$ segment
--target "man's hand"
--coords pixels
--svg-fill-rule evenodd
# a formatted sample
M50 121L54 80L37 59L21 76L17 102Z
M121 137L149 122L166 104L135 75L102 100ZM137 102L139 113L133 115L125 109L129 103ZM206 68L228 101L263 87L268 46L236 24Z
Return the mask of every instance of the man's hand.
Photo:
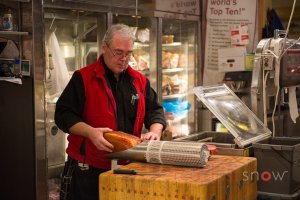
M88 135L89 138L92 142L97 148L97 149L109 152L113 152L112 151L114 147L114 146L110 143L104 138L103 133L106 132L112 131L112 129L108 128L92 128Z
M73 134L78 135L80 135L89 139L90 139L93 144L100 150L111 152L114 147L111 143L110 143L103 137L103 133L105 132L114 131L111 129L106 127L104 128L94 128L87 124L83 122L79 122L77 123L71 127L70 127L69 131Z
M153 132L149 131L151 132L147 132L141 139L142 141L147 140L160 140L161 136L161 134L159 133Z
M163 125L158 123L155 123L151 125L148 133L145 134L141 139L142 141L147 140L160 140L163 128Z

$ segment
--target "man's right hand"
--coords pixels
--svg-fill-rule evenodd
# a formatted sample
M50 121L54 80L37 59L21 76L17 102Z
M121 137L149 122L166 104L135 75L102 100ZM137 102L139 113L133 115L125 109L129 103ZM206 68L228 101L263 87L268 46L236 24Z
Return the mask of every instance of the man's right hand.
M114 130L111 129L106 127L102 128L94 128L87 124L83 122L79 122L74 125L70 127L69 131L73 134L82 136L87 138L91 140L91 142L95 145L97 149L109 152L112 152L112 149L115 147L105 139L103 135L104 132L109 132Z
M110 143L104 138L103 133L106 132L113 131L112 129L108 128L92 128L89 134L89 138L92 142L97 148L97 149L109 152L113 152L112 151L114 147L111 143Z

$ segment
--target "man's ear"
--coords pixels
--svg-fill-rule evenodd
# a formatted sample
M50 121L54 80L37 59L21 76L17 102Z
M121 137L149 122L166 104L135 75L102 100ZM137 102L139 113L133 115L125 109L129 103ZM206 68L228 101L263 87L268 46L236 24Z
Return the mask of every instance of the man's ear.
M106 49L108 48L106 44L103 42L102 41L101 48L101 53L105 53Z

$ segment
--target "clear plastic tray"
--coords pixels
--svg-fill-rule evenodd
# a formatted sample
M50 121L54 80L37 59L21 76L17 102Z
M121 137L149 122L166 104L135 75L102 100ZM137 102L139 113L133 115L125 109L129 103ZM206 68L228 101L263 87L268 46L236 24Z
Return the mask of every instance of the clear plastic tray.
M244 148L244 147L253 143L270 137L272 133L244 103L241 99L237 97L233 91L232 91L225 84L220 86L209 86L205 87L201 86L193 88L195 94L205 105L218 119L229 131L235 138L235 142L240 148Z

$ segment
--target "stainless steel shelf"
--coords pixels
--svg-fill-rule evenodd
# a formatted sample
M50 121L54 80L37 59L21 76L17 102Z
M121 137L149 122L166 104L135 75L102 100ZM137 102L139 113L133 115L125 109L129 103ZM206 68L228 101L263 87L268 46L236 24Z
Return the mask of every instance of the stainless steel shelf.
M0 35L29 35L29 33L27 32L13 31L0 31Z
M169 69L162 69L162 72L165 73L172 73L181 72L185 70L185 68L173 68Z
M162 44L162 47L170 47L181 46L182 43L180 42L174 42L172 43Z
M136 70L139 72L147 76L148 75L150 74L150 71L148 70Z
M9 1L22 2L30 2L30 0L11 0ZM1 3L1 0L0 1ZM8 0L6 0L6 1L7 1Z
M172 99L181 98L187 96L187 94L185 93L181 93L179 94L175 94L164 96L163 95L163 100Z
M137 48L145 47L149 47L149 44L148 43L134 42L134 47Z

